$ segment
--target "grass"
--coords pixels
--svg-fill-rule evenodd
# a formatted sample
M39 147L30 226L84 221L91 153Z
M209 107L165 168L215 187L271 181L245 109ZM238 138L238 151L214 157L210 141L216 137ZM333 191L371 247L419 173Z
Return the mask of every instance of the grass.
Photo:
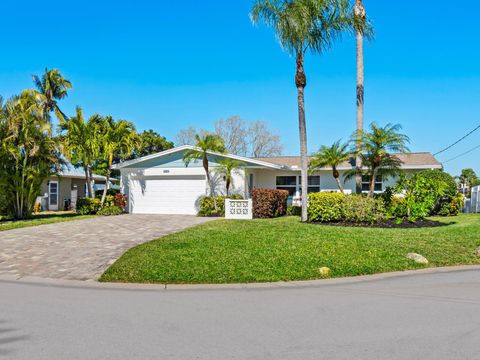
M41 213L36 215L32 215L32 218L28 219L15 221L0 219L0 232L3 231L27 227L56 223L69 221L90 218L93 216L87 215L78 215L73 212L49 212L47 213Z
M107 282L164 283L238 283L288 281L321 278L318 269L325 266L331 268L331 277L343 277L420 268L425 267L405 258L407 253L416 252L426 256L432 267L473 264L480 264L480 258L475 257L475 250L480 244L480 215L462 215L458 217L435 219L450 225L433 228L407 229L356 228L303 224L295 216L270 220L236 221L220 220L205 224L135 247L128 251L103 274L100 281Z

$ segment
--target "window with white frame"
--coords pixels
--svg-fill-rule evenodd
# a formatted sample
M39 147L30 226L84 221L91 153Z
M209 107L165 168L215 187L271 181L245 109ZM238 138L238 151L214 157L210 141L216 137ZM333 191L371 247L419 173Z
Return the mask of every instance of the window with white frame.
M380 175L378 175L375 180L374 189L375 192L382 192L383 190L383 177ZM362 175L362 192L368 192L370 189L370 181L371 177L369 176L364 175L363 177Z
M297 192L301 194L301 176L276 176L276 189L281 190L285 190L289 192L289 196L291 197L295 196ZM320 176L308 176L308 193L320 192Z

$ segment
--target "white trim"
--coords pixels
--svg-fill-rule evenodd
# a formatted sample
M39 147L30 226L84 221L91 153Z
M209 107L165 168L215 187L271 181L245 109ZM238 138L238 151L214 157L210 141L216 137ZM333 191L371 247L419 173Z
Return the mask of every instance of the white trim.
M58 211L59 207L59 181L55 180L50 180L48 183L48 207L49 211ZM56 184L56 204L52 205L51 202L51 186L52 184Z
M136 159L128 161L113 165L112 169L119 169L131 166L132 165L149 160L158 158L182 151L187 150L193 150L202 151L197 147L189 145L184 145L179 147L171 149L161 152L149 155ZM207 153L210 155L223 157L257 165L261 167L265 167L279 170L285 168L285 166L275 164L235 155L231 154L224 154L208 151Z

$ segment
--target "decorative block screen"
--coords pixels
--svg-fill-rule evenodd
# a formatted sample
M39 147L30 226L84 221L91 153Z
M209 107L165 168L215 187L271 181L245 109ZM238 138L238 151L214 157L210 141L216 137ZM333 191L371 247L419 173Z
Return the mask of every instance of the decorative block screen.
M225 199L225 219L253 219L252 203L252 199L246 200L239 200Z

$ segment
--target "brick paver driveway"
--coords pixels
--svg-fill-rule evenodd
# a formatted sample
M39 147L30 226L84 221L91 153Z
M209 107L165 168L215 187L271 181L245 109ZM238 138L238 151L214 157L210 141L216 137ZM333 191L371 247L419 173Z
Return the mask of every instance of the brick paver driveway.
M9 275L17 277L33 276L38 277L83 280L97 279L109 265L110 265L128 249L138 244L211 220L192 216L170 215L123 215L111 217L98 217L89 219L37 226L0 232L0 275Z

